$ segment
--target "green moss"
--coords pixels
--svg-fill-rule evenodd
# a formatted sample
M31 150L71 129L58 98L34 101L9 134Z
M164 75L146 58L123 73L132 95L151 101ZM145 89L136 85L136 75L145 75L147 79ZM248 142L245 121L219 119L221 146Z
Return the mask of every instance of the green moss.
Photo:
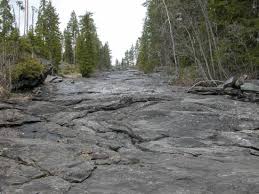
M13 68L11 73L13 82L14 81L17 81L23 78L32 79L38 77L43 73L44 69L44 65L40 64L37 60L33 59L27 59L20 63L16 64L14 68Z

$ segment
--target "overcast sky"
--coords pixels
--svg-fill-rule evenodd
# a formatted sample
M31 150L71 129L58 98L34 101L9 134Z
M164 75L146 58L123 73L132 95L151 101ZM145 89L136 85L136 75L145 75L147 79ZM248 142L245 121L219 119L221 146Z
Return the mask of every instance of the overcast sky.
M94 13L94 18L98 33L100 38L103 43L107 41L109 42L112 51L113 61L116 57L120 60L124 55L124 52L131 47L131 45L135 43L137 39L141 34L143 24L146 10L142 5L145 0L51 0L56 8L60 18L60 28L62 32L70 17L72 10L75 10L78 16L83 15L87 11ZM30 0L30 6L33 5L38 7L40 0ZM11 0L11 2L15 2L17 0Z

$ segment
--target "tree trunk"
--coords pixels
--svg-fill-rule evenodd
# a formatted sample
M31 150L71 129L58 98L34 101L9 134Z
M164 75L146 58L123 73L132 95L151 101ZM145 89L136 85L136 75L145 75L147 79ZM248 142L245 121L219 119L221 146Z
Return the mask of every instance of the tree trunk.
M172 46L173 48L173 55L175 66L175 70L176 78L179 78L179 65L178 60L176 54L175 38L174 35L172 27L171 19L170 18L168 8L166 4L165 0L162 0L163 4L165 8L166 13L169 25L170 34Z

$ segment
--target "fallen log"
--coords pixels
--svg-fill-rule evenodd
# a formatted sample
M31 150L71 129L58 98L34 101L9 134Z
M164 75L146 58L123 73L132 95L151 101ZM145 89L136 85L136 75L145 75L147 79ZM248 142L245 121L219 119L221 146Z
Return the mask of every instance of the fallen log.
M202 80L204 81L200 81L194 84L189 90L193 89L191 88L200 87L211 87L215 88L213 87L218 87L218 86L223 84L225 82L218 80Z
M259 80L247 80L248 75L244 75L240 76L234 76L230 78L222 84L222 82L220 81L215 80L209 81L208 80L199 82L195 84L190 88L189 88L187 92L189 93L203 95L227 95L233 97L238 100L246 101L259 102ZM210 85L213 84L215 85Z
M220 88L216 87L209 87L195 86L197 87L193 87L188 90L188 94L189 93L204 95L222 95L224 91Z

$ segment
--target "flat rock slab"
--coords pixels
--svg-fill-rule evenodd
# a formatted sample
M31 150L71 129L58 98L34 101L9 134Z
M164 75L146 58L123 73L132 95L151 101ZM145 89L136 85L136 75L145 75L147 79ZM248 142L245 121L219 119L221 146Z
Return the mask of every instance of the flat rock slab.
M245 83L245 84L241 86L241 90L249 92L254 92L259 94L259 84L247 83Z
M169 86L158 74L147 75L135 70L107 72L90 79L73 79L65 78L60 82L51 77L46 85L42 86L33 98L22 100L13 100L0 102L0 194L68 193L73 194L81 193L92 194L129 194L216 193L220 194L225 193L259 193L259 105L254 103L235 101L225 96L214 96L210 95L202 96L186 93L185 88Z

